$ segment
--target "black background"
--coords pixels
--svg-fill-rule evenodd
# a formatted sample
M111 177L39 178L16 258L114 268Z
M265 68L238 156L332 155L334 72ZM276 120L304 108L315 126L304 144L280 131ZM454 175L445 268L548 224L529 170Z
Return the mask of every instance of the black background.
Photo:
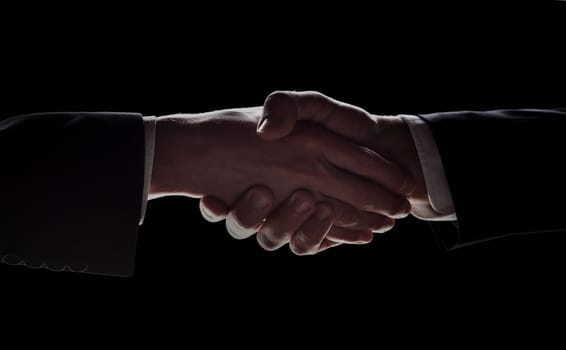
M503 8L406 7L385 10L356 7L319 7L288 3L258 9L257 14L219 5L215 8L151 9L75 9L71 14L47 15L39 9L18 11L18 20L2 24L1 114L3 118L27 112L87 110L132 111L152 115L260 105L267 94L275 89L316 90L376 113L421 113L467 109L565 107L564 8L556 2L535 7L514 5ZM414 311L426 309L429 316L439 310L450 313L492 302L492 311L520 315L525 309L538 310L546 308L533 301L560 294L566 258L562 233L508 238L449 252L439 249L427 224L410 218L399 222L394 230L365 246L343 246L313 257L295 257L286 247L274 253L262 251L253 239L238 242L230 238L222 224L207 224L200 216L196 199L168 198L150 202L140 236L136 276L132 279L31 270L21 267L0 266L4 288L20 307L33 300L85 314L119 313L111 322L128 322L154 311L163 317L152 318L152 323L169 322L169 313L215 327L220 324L239 325L237 318L257 308L256 323L279 314L307 315L339 309L365 313L375 320L387 310L388 320L414 321ZM562 199L540 205L564 205ZM483 314L483 323L492 318Z

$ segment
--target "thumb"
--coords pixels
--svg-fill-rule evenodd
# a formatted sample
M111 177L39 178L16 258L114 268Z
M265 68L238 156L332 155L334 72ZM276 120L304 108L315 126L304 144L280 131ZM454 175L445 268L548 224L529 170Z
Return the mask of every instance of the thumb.
M339 135L344 136L360 143L366 142L371 135L376 126L375 122L366 111L358 107L337 101L318 92L310 91L301 92L283 91L276 91L269 95L264 104L263 115L258 124L257 134L265 140L276 140L290 134L298 120L310 121L328 129Z
M264 104L262 117L258 123L257 132L260 137L265 140L275 140L283 138L292 132L298 118L298 112L297 105L294 98L290 93L282 91L277 91L270 94L266 99Z

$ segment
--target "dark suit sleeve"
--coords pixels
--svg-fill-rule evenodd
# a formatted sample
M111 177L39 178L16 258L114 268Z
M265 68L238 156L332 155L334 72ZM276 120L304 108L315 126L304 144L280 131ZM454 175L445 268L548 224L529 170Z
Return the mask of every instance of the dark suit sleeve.
M0 256L3 262L26 265L30 267L43 267L112 275L131 275L134 267L137 229L140 217L144 177L144 163L145 153L143 119L139 114L115 113L51 113L20 116L0 122Z
M566 110L498 110L486 112L456 112L421 115L430 127L437 144L446 174L458 218L457 224L434 224L440 241L449 249L477 242L514 234L559 231L566 230L565 200L566 196L566 169L564 165L566 146Z

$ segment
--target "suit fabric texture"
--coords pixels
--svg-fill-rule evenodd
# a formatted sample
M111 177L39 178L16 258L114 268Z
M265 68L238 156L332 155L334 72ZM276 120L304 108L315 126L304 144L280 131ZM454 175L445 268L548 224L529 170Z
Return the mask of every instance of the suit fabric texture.
M142 115L130 113L44 113L16 117L0 122L0 159L3 168L0 174L0 258L7 263L54 269L127 276L134 272L137 232L141 213L144 179L145 136ZM449 249L508 235L566 230L563 201L566 196L566 169L563 164L566 147L566 110L501 110L482 112L463 111L421 115L431 129L439 150L458 218L457 222L433 224L439 241Z
M439 150L457 215L458 223L432 223L441 243L448 248L454 248L495 238L518 234L560 231L566 230L563 201L566 196L566 169L564 165L566 146L566 110L498 110L482 112L463 111L421 115L430 127Z
M0 122L0 158L2 170L0 174L0 256L2 261L12 264L24 264L30 267L46 267L50 269L80 271L90 273L118 275L132 275L134 268L137 229L140 218L144 178L144 139L143 118L140 114L118 113L48 113L14 117Z

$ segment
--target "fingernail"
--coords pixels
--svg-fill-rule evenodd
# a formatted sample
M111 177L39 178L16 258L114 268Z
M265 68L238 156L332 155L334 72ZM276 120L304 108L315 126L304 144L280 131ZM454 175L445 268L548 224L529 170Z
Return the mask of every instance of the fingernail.
M270 203L269 199L264 196L259 194L254 191L250 194L252 206L255 209L263 209L267 208L270 204Z
M257 130L259 132L263 132L266 127L268 119L266 117L262 117L258 125Z
M317 211L316 216L319 221L324 221L330 217L332 213L331 212L331 211L326 208L319 208Z

